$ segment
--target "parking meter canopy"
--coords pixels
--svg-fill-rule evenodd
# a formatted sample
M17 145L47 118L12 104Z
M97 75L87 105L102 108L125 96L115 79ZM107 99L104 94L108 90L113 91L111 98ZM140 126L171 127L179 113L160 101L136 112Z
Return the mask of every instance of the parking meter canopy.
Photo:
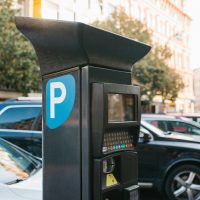
M92 65L104 68L117 69L125 71L131 71L132 65L147 54L150 50L150 46L106 31L95 28L94 27L77 22L68 22L51 20L33 19L34 18L16 17L16 23L17 27L32 43L36 50L41 68L41 74L45 75L64 70L77 66Z

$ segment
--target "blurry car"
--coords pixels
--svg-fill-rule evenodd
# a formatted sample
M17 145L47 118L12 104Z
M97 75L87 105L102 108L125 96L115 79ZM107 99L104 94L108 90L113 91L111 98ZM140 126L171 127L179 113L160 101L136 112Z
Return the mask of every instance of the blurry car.
M169 113L167 114L171 116L182 117L187 118L193 120L195 122L199 123L200 125L200 113Z
M11 99L6 101L0 104L0 137L1 137L9 141L36 156L41 156L42 134L42 115L41 98L35 98L21 97L23 98Z
M183 117L170 116L166 115L154 114L142 114L142 119L147 122L160 129L165 132L176 132L192 136L193 137L198 139L200 136L200 124L199 124L188 119Z
M138 146L137 147L139 162L139 183L141 187L155 188L159 191L166 194L169 200L198 200L200 197L200 140L195 139L186 135L174 133L166 134L159 129L144 121L141 121L141 126Z
M42 200L42 177L41 160L35 157L16 146L0 138L0 199L3 200Z

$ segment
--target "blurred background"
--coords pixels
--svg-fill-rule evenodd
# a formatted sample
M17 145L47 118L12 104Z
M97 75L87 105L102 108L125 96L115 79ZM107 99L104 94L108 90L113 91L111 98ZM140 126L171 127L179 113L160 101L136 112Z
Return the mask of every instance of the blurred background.
M14 23L14 16L18 15L22 16L83 22L118 34L150 44L153 47L151 53L145 57L142 61L133 66L133 84L141 86L141 96L143 112L152 113L196 113L200 112L200 67L198 61L198 54L200 29L199 12L200 2L193 0L18 0L0 0L0 72L0 101L10 98L14 98L20 96L40 96L41 89L38 64L36 55L31 45L19 33L16 29Z

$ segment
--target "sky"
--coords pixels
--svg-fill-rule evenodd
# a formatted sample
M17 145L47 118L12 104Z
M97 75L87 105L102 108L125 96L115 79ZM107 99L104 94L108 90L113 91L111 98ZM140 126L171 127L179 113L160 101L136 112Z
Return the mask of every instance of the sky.
M200 0L186 0L186 10L189 15L193 19L192 21L190 35L190 39L191 57L191 67L194 68L200 68L200 31Z

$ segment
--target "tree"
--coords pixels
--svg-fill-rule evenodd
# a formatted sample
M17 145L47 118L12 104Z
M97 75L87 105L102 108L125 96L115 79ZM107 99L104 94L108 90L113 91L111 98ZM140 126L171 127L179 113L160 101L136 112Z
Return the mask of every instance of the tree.
M34 91L38 91L40 88L39 67L38 66L35 52L34 52L33 48L30 44L17 30L15 24L15 15L20 11L13 9L12 0L1 0L0 3L0 73L0 90L13 91L21 92L25 95L30 92Z
M149 44L153 47L150 53L146 56L140 61L135 64L132 71L134 79L133 81L141 86L141 95L146 95L148 99L149 105L152 101L156 95L162 95L163 101L167 99L173 101L177 98L178 93L184 86L180 77L177 72L169 67L167 63L168 59L171 57L171 53L167 46L161 46L157 44L153 44L152 37L152 33L150 29L145 25L136 19L134 19L126 14L124 8L120 7L115 9L113 13L105 20L101 21L96 21L91 25L105 29L123 36L143 42Z

